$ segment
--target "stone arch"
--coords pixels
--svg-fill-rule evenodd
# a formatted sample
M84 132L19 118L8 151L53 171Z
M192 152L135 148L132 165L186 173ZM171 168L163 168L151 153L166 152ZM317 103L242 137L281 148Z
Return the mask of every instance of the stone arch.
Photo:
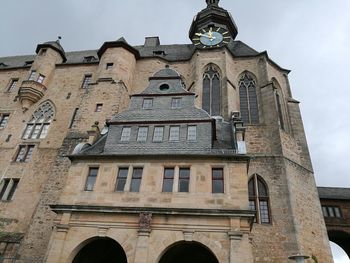
M202 85L202 109L206 111L209 115L214 116L222 116L222 111L223 100L222 96L223 94L222 87L222 74L221 69L217 65L213 63L209 63L203 68Z
M124 250L120 244L113 239L106 237L94 237L86 240L81 244L74 250L74 256L72 255L70 262L75 263L109 263L111 259L121 263L127 263L127 259L126 254Z
M173 263L178 262L189 263L193 262L212 263L219 263L218 259L214 253L208 247L201 243L197 241L186 241L182 240L172 244L165 249L162 253L158 259L157 263Z
M246 70L239 75L237 83L238 83L239 97L239 106L242 119L244 123L253 124L259 124L259 104L257 90L258 85L257 84L257 79L255 75L251 72Z
M329 240L333 242L342 248L348 256L350 259L350 233L340 230L328 230L328 234Z

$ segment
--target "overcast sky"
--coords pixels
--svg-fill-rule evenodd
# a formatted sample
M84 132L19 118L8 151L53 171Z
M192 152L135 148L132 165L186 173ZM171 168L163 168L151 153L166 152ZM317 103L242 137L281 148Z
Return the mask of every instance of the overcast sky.
M350 85L348 81L350 66L350 0L293 0L289 1L273 0L221 0L220 5L231 12L238 26L239 33L237 38L259 51L267 50L271 59L281 66L292 70L290 80L294 98L301 101L301 109L318 186L333 186L350 187L350 174L347 165L347 156L350 145L350 119L347 115L350 111ZM1 22L0 31L0 57L24 54L33 54L38 43L57 39L58 34L63 37L61 43L66 51L97 49L106 41L115 40L122 36L132 45L142 45L146 36L159 36L162 44L171 44L190 43L188 32L193 16L206 6L204 0L72 0L12 0L3 2L0 11Z

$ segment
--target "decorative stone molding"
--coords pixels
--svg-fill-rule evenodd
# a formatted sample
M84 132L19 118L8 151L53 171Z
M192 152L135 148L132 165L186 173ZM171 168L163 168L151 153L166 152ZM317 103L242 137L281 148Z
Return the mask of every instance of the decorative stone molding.
M188 242L194 241L193 240L193 235L195 231L191 230L183 230L184 240Z
M18 97L20 101L22 104L22 108L25 110L29 109L29 107L37 102L44 96L44 92L45 92L47 88L42 84L38 82L31 80L27 80L23 81L20 88L19 89L18 93Z
M139 227L140 231L150 231L151 229L152 213L146 212L141 212L139 216Z
M242 232L234 231L230 231L229 230L228 235L231 241L232 240L242 240L243 236L243 233Z

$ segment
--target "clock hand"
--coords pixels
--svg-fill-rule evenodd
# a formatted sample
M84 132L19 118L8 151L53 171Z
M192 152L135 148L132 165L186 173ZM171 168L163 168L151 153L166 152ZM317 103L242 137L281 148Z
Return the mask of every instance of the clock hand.
M216 38L214 37L209 35L198 33L194 34L197 36L204 37L208 38L212 40Z

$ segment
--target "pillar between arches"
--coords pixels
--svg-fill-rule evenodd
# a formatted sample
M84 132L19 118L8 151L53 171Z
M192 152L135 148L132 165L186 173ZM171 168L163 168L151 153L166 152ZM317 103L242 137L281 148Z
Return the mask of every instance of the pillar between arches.
M228 234L230 241L230 257L229 262L232 263L253 263L253 258L252 253L251 244L249 240L249 235L245 233L237 231L229 231Z

